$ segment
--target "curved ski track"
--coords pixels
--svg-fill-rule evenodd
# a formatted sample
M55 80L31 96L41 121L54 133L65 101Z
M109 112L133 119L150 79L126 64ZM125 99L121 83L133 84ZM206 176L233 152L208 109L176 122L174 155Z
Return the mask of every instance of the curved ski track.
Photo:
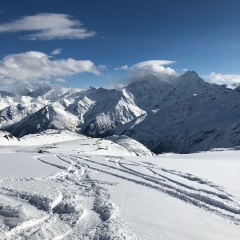
M58 157L64 161L70 158L78 167L85 166L96 171L102 172L140 185L160 191L168 195L205 210L218 215L228 220L237 225L240 225L240 203L232 197L233 196L224 191L221 187L207 180L191 174L179 172L144 163L131 161L120 157L112 157L112 161L101 161L101 157L88 156L66 155L62 155ZM175 176L184 179L184 184L180 181L175 180ZM193 186L192 181L196 185L198 185L198 187ZM165 175L167 171L168 175ZM185 183L187 179L188 183Z
M136 239L130 230L130 226L122 221L118 214L117 208L111 200L111 197L106 187L116 187L116 182L120 179L157 191L185 202L203 210L219 216L237 225L240 225L240 204L231 195L226 192L219 186L207 180L194 175L164 168L145 162L139 161L139 158L135 161L126 157L98 156L74 154L60 154L52 156L58 159L58 165L49 161L43 156L34 158L44 164L48 164L61 170L61 172L40 178L27 178L5 179L0 182L0 196L7 201L10 200L15 206L14 210L6 204L0 204L0 210L3 209L8 216L19 217L15 224L6 224L3 230L0 227L0 239L7 240L36 239ZM101 181L93 178L91 173L94 171L110 175L115 177L116 181L114 182ZM65 162L63 167L61 161ZM69 167L65 168L67 162Z
M66 161L70 165L68 169L58 164L54 164L43 160L44 156L35 158L43 163L51 165L64 171L45 177L33 179L27 178L5 179L0 184L0 195L2 198L15 203L20 211L24 212L25 218L19 219L18 223L14 226L7 225L4 229L0 229L0 239L4 240L37 239L52 239L56 240L63 239L136 239L128 230L127 224L120 221L117 215L117 209L111 201L109 194L104 186L115 186L117 183L96 180L91 178L88 173L91 171L86 164L78 164L69 157ZM10 207L5 204L0 204L0 209ZM10 217L10 209L8 214Z

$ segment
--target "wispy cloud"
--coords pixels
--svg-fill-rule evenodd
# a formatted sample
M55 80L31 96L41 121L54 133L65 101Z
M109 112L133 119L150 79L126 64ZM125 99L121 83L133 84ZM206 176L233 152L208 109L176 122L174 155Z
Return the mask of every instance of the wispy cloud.
M108 71L107 66L103 65L99 65L98 68L100 71L107 71L107 69Z
M129 70L128 65L122 65L124 66L114 68L114 70L128 70L128 68Z
M29 16L25 16L19 19L9 23L0 24L0 33L11 32L31 31L32 33L24 36L23 38L29 40L44 40L65 39L83 39L95 36L97 32L89 31L85 28L83 26L79 20L75 20L71 16L67 14L45 13L40 13L35 15Z
M66 83L66 80L62 78L56 78L55 80L58 82L62 83Z
M213 72L211 72L210 75L206 76L203 76L203 78L209 82L219 84L224 84L231 85L235 83L240 84L240 75L228 74L220 74Z
M51 51L51 55L57 55L61 53L62 49L60 47L59 49L55 49L52 53Z
M125 87L125 85L121 83L114 83L116 84L113 83L109 85L105 88L110 89L120 89L124 87Z
M7 55L0 62L0 83L7 84L17 80L24 80L28 81L31 80L44 79L48 79L52 77L60 78L86 72L101 76L101 71L96 67L92 61L88 60L75 60L71 58L66 59L50 60L51 57L41 52L31 51L23 53Z

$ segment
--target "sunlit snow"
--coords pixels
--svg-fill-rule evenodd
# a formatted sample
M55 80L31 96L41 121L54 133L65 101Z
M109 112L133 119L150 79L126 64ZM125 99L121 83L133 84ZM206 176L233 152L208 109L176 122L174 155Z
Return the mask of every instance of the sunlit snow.
M0 151L0 239L95 239L139 239L148 240L169 239L173 240L182 239L218 239L223 240L240 238L240 195L239 186L240 178L239 174L240 166L239 151L227 149L220 151L205 152L183 155L169 153L155 156L142 145L127 137L119 137L115 136L107 139L97 138L90 138L67 131L49 130L38 134L28 135L21 139L4 137L7 133L2 131Z

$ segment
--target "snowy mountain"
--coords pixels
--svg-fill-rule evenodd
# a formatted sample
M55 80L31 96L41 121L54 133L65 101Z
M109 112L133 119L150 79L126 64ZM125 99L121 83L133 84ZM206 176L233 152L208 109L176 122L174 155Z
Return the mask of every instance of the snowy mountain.
M84 134L91 136L100 136L105 135L111 130L117 126L124 124L134 119L144 113L144 112L141 108L137 107L131 95L127 91L123 90L109 90L101 88L97 89L91 87L89 90L78 95L75 100L73 104L69 105L67 109L71 112L77 116L80 121L79 123L79 127Z
M150 74L148 77L141 79L140 78L137 82L136 80L132 82L126 87L126 91L127 91L132 94L133 99L140 108L146 110L144 111L148 111L159 107L159 104L163 101L164 97L167 97L168 93L172 90L174 86L174 82L169 80L170 79L160 79L156 76L154 74Z
M169 79L159 78L154 73L145 78L133 81L126 87L119 90L98 89L91 87L85 91L62 88L49 83L39 84L35 87L23 88L15 94L1 91L0 113L2 117L0 127L10 132L15 136L19 137L40 132L47 129L56 129L61 130L66 129L93 137L101 137L115 135L126 135L140 142L156 153L167 152L174 152L183 153L207 150L218 147L232 147L240 145L240 88L230 89L225 86L209 84L202 79L194 72L189 71L181 76Z
M44 94L41 98L38 95L39 103L35 97L29 105L28 111L21 111L17 115L18 105L9 106L0 111L1 115L6 117L8 121L2 121L2 124L6 130L19 137L28 134L38 133L46 129L67 129L73 131L78 131L90 136L100 136L105 135L111 130L117 126L124 124L134 119L145 112L136 105L129 93L123 89L119 91L115 90L109 90L101 88L97 89L93 88L89 88L88 90L69 94L64 94L55 99L47 100L45 99L51 99ZM9 108L14 109L14 113L19 118L14 121L12 114L6 114L10 112ZM32 109L31 104L36 104L35 113L29 114L29 109ZM45 106L41 107L44 102ZM13 124L7 124L10 123L14 122ZM28 113L23 115L26 112Z
M174 86L163 99L160 103L158 109L155 109L125 125L119 127L114 130L114 134L125 134L139 141L157 153L173 151L174 152L185 153L206 150L216 147L230 147L240 145L240 107L239 103L240 97L239 89L228 89L224 87L216 85L211 85L205 82L194 72L188 72L175 80Z

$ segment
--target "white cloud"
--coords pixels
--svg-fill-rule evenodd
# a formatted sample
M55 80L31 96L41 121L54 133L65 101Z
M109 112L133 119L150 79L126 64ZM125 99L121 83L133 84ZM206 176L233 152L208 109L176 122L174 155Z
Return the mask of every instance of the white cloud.
M181 70L185 72L189 71L187 68L184 68Z
M225 84L230 85L235 83L239 84L240 82L240 75L227 74L223 75L225 74L220 74L213 72L211 72L210 75L202 77L205 79L209 82L212 83L221 84Z
M32 51L23 53L7 55L0 62L0 83L10 83L17 80L27 80L48 79L52 77L61 77L69 76L80 73L88 72L97 75L101 75L100 70L89 60L75 60L71 58L65 59L60 59L51 61L49 56L41 52Z
M55 79L57 82L66 83L66 80L62 78L57 78Z
M131 67L131 69L136 68L134 69L138 68L136 69L143 68L156 67L160 66L167 65L175 63L175 61L163 60L150 60L142 62L136 64Z
M110 89L123 89L121 88L125 87L125 85L121 83L114 83L116 84L113 83L109 85L105 88Z
M31 40L42 40L65 39L83 39L95 36L97 32L91 31L87 31L83 26L79 20L74 20L71 16L67 14L45 13L40 13L35 15L29 16L25 16L19 19L9 23L0 24L0 33L9 32L15 32L28 31L35 32L25 36L24 39Z
M128 68L129 70L128 65L122 65L124 66L114 68L114 70L128 70Z
M99 65L98 68L100 71L107 71L107 66L103 65Z
M51 51L51 55L57 55L61 53L62 49L60 47L59 49L55 49L52 53Z
M173 78L177 76L177 74L174 69L167 67L163 67L163 65L167 65L170 64L175 63L175 61L159 60L148 60L150 61L141 62L137 64L136 64L129 68L129 72L127 77L128 81L137 80L142 79L150 75L150 74L154 74L156 77L161 78L167 80Z

